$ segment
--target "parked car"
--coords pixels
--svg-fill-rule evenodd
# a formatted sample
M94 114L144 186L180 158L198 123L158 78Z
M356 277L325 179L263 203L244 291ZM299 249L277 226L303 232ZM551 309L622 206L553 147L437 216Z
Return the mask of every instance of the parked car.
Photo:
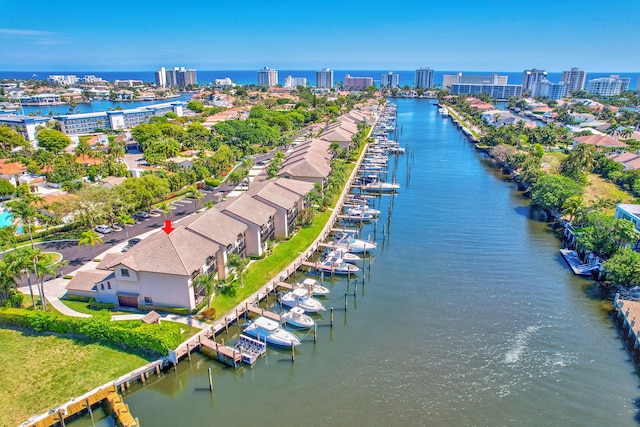
M132 248L135 244L139 243L142 239L140 238L132 238L128 240L127 245L124 246L122 250L122 252L126 252Z
M134 219L140 221L150 218L150 214L146 212L142 211L138 212L136 212L133 216Z
M101 234L107 234L114 230L108 226L103 224L95 227L94 231L95 231Z

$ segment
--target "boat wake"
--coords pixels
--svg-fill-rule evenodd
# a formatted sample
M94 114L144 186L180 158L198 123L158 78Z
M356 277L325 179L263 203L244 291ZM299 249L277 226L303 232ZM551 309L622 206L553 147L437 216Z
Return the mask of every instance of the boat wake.
M521 331L515 336L513 344L510 349L506 353L503 362L507 364L515 364L520 360L526 349L529 341L533 334L540 329L540 326L530 326L525 329Z

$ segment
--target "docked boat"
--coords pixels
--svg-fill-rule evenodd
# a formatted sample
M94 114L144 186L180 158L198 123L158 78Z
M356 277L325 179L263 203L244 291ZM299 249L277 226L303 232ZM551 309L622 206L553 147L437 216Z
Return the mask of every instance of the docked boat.
M334 252L330 254L322 261L317 263L315 267L317 271L322 272L329 273L335 275L346 275L353 274L359 271L359 267L349 263L347 263Z
M369 242L359 239L354 238L346 233L343 233L340 237L333 242L334 246L346 248L348 252L353 253L364 253L376 249L377 245L375 242Z
M326 309L320 301L310 296L308 290L301 288L297 288L284 294L280 299L281 303L285 306L290 307L298 306L306 312L313 312L326 311Z
M376 217L380 214L380 210L379 210L372 208L365 204L361 204L363 205L357 205L346 209L345 213L348 214L360 215L365 214L371 215L375 217Z
M291 308L290 311L286 312L281 315L282 320L288 324L294 327L305 329L310 329L315 326L315 322L312 318L305 314L305 311L301 308L297 306Z
M363 259L357 255L348 252L346 248L340 247L328 252L326 256L330 257L334 257L336 256L342 258L346 262L351 263L355 263Z
M401 188L399 184L384 182L374 182L363 185L363 188L365 191L377 193L392 193Z
M266 353L266 344L262 342L241 334L238 341L230 348L241 353L242 358L242 362L249 365L254 365L258 358L262 356Z
M300 288L305 289L310 292L312 296L325 296L329 294L330 290L324 286L320 284L317 280L311 278L307 278L301 283L297 283L293 286Z
M300 339L292 333L280 328L279 323L262 316L249 323L245 324L244 333L251 337L255 338L259 341L264 342L268 345L283 346L296 346L300 344Z
M345 215L341 216L341 220L349 222L355 222L370 221L376 219L376 216L372 214L363 212L357 212L353 212L345 213Z

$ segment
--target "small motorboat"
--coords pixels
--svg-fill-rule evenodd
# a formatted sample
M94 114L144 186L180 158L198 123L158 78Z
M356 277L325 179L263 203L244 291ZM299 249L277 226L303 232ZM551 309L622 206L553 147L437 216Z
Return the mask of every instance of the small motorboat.
M360 215L370 215L377 216L380 214L380 210L374 209L365 204L348 207L345 211L346 214L351 215L349 214Z
M348 233L343 233L340 237L333 242L334 246L345 248L350 253L364 253L376 249L377 245L375 242L369 242L359 239L354 238L347 234Z
M355 263L362 260L362 258L357 255L348 252L346 248L342 247L333 250L327 253L327 256L331 257L333 256L337 256L343 259L343 261L350 263Z
M325 296L329 294L330 290L324 286L320 284L317 280L311 278L307 278L301 283L296 283L294 286L298 288L302 288L310 291L312 296Z
M315 267L317 271L322 272L328 273L336 275L344 275L353 274L359 271L358 267L352 264L347 263L335 253L333 253L328 255L322 262L316 263Z
M308 290L301 288L297 288L284 294L280 299L281 303L285 306L290 307L298 306L306 312L313 312L326 311L326 309L320 301L310 296Z
M373 183L366 184L362 187L365 191L379 193L392 193L401 188L399 184L384 182L375 182Z
M268 345L283 346L296 346L300 344L300 339L292 333L281 328L278 322L272 320L262 316L244 325L244 333L260 341L264 342Z
M294 327L305 329L310 329L315 326L315 322L312 318L305 314L304 310L298 306L294 306L290 311L286 312L281 315L282 320L288 324Z

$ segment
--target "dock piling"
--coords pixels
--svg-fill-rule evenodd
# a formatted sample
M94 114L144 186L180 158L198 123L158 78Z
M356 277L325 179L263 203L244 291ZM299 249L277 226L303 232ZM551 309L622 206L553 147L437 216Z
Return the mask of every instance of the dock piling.
M208 369L208 373L209 385L210 392L213 392L213 388L212 373L210 366Z
M348 294L349 293L345 292L345 302L344 307L346 312L347 311L348 305Z
M330 326L333 327L334 319L334 309L332 306L330 309Z
M291 349L291 356L292 362L295 362L295 346L292 342Z

